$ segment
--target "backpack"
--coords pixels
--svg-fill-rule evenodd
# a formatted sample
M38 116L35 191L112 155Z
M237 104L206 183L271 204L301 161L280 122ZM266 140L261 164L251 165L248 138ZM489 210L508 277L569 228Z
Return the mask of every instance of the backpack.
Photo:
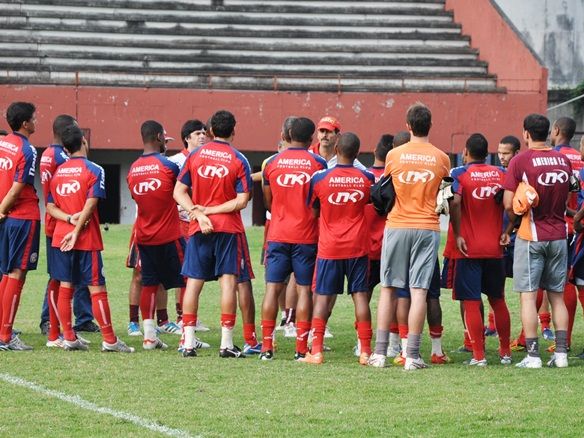
M378 182L372 185L370 194L372 203L377 213L381 216L386 216L391 210L395 202L395 192L391 176L387 176L383 175Z

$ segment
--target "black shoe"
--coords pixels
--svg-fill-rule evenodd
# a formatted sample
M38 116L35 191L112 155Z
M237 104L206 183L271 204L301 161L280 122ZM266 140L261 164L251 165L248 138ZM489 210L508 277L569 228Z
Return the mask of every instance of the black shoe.
M305 358L306 355L298 352L295 352L294 356L294 360L297 360Z
M219 356L222 358L245 358L246 356L242 352L239 347L235 346L232 348L226 348L220 349Z
M99 326L92 321L89 321L73 328L77 332L97 333L101 332Z
M186 358L187 357L195 357L197 356L197 352L196 349L186 349L182 351L182 356Z
M267 361L271 361L273 358L273 351L269 350L260 353L259 358L260 360Z
M282 327L286 325L287 319L286 317L285 317L281 319L280 326Z
M40 330L42 335L47 336L48 334L50 324L49 321L41 321L41 323L39 325Z

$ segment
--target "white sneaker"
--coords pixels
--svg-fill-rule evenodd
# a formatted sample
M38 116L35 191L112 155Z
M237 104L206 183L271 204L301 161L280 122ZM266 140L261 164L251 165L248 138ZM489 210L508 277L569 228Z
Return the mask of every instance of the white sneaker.
M384 368L385 366L386 356L385 356L381 354L373 353L369 358L368 362L367 360L367 365L373 367L380 368Z
M428 368L428 365L424 362L422 358L420 357L416 359L406 357L406 360L404 366L404 370L409 371Z
M394 358L398 356L401 352L401 348L400 344L397 344L393 345L389 345L387 351L387 357L392 358Z
M88 345L80 340L78 337L75 341L71 341L65 340L63 342L63 346L64 350L69 351L79 350L82 351L87 351L88 349Z
M547 366L550 367L564 368L568 367L568 362L567 353L557 353L557 352L552 355L550 359L547 363Z
M88 340L84 338L77 333L76 334L77 340L79 340L79 341L87 346L91 344L91 341Z
M474 358L464 362L464 364L470 366L483 367L487 366L487 362L486 358L481 360L477 360Z
M140 331L140 327L139 323L135 322L129 322L127 331L129 336L143 336L142 332Z
M286 324L284 327L284 337L291 338L296 338L297 336L297 331L294 323L291 322L291 323Z
M143 349L146 350L153 350L157 349L166 350L169 346L163 342L158 338L154 338L156 339L144 339L143 342Z
M210 331L210 329L206 326L198 319L197 320L195 326L195 331L204 332Z
M509 365L512 363L512 359L511 356L503 355L505 356L500 356L500 363L503 365Z
M178 335L180 336L182 332L182 328L177 324L171 321L170 321L162 325L159 325L156 330L160 333L173 334Z
M210 348L210 344L200 340L199 338L195 337L195 341L194 346L195 349L205 349Z
M541 358L537 357L533 357L528 355L520 362L516 364L516 367L521 368L530 368L534 369L542 367L542 363Z
M116 343L112 344L110 344L104 341L102 343L102 352L115 352L130 353L134 353L135 349L132 347L127 346L123 341L118 338L117 337Z
M47 340L46 345L46 347L51 348L64 348L64 343L63 339L59 338L56 339L52 341L51 340Z
M333 338L333 335L330 330L328 326L328 324L325 328L324 338Z

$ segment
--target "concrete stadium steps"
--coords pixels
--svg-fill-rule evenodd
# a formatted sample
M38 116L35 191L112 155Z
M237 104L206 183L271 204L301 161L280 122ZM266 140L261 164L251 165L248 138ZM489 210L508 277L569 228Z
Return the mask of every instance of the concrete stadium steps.
M0 83L70 83L114 85L143 86L220 88L233 89L350 90L471 91L497 91L496 78L488 74L486 63L481 62L449 12L444 12L444 0L400 1L368 1L356 3L348 0L330 1L280 1L226 0L222 6L214 6L210 0L101 0L3 0L0 4Z

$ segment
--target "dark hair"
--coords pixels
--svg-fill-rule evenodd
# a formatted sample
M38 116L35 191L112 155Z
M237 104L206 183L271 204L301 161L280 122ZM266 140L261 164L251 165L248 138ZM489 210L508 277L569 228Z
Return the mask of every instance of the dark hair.
M466 148L471 158L480 160L484 160L488 154L488 142L484 135L480 133L474 133L467 139L466 144Z
M360 141L359 137L355 134L351 132L346 132L341 134L339 138L336 146L338 154L346 158L355 159L359 153L360 145Z
M224 138L230 137L233 133L236 123L235 117L231 112L224 110L216 111L211 118L211 122L210 122L212 131L215 137Z
M75 123L64 128L61 133L61 137L62 143L64 148L68 150L70 154L72 154L80 150L82 144L82 140L84 136L82 130Z
M29 121L33 118L36 108L33 103L23 102L14 102L9 106L7 110L6 117L8 123L10 127L13 131L18 131L22 127L23 123Z
M65 114L61 114L56 117L53 122L53 126L52 128L54 137L57 139L61 139L63 130L68 126L76 124L76 120L73 116Z
M285 141L289 143L290 143L292 139L290 135L290 131L294 122L298 119L296 116L288 116L284 121L282 127L282 135Z
M158 122L153 120L148 120L142 123L141 130L141 135L143 143L147 143L152 142L156 140L160 140L164 143L164 129L162 125Z
M393 141L393 148L395 148L402 145L407 143L410 141L411 137L410 133L407 131L399 131L399 132L395 134Z
M184 147L187 148L188 146L186 139L190 134L196 131L206 130L205 124L201 121L197 119L187 120L183 125L181 129L181 137Z
M8 135L8 131L4 130L5 129L0 129L0 136L4 136Z
M417 137L426 137L429 133L431 126L431 120L432 118L430 109L422 103L417 103L409 107L406 116L406 120L413 134Z
M550 127L550 123L548 119L543 115L534 113L529 115L525 117L523 124L523 129L528 132L532 140L532 141L536 141L541 142L547 139Z
M303 117L299 117L294 120L289 131L291 140L306 144L310 143L312 139L313 135L315 131L315 125L310 119Z
M512 135L509 135L504 137L500 140L500 144L508 144L512 145L514 154L520 150L521 143L520 145L520 140L516 137Z
M393 145L394 136L390 134L383 134L378 142L374 152L375 158L379 160L384 161L388 152L392 149Z
M554 122L554 126L557 127L564 138L569 141L573 138L576 130L576 124L575 120L569 117L561 117Z

